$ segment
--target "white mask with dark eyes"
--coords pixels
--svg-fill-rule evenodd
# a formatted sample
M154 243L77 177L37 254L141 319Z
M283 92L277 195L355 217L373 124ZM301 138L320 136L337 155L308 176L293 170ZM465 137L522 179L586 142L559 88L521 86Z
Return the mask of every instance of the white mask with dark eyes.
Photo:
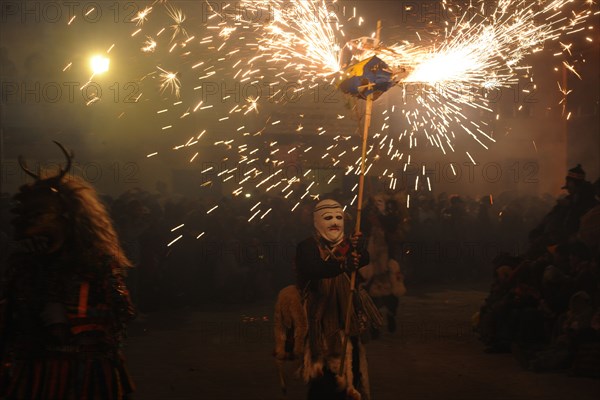
M316 205L313 213L314 221L314 226L318 234L327 241L332 244L337 244L343 240L344 236L344 215L343 210L340 204L333 200L323 200Z

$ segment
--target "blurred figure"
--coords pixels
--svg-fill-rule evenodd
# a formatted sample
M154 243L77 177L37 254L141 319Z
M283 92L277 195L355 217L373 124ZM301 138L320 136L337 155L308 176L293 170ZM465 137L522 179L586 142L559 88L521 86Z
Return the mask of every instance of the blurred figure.
M460 195L452 194L449 200L449 206L442 210L441 219L441 236L446 239L445 245L448 250L444 260L450 265L441 272L447 274L446 278L455 279L466 278L474 267L468 263L473 260L468 260L466 256L467 253L465 245L468 240L471 229L470 217L467 211L467 206L465 201Z
M125 251L125 255L130 261L134 267L128 275L126 283L130 291L132 300L137 307L140 303L140 288L141 272L139 268L142 256L141 241L142 236L151 225L150 209L144 205L140 199L142 192L138 188L137 190L129 191L120 196L113 204L112 213L123 250Z
M394 257L393 247L395 243L401 243L401 235L397 234L401 222L396 202L392 199L388 199L382 194L376 194L372 199L373 206L366 208L369 229L368 236L368 252L370 256L370 261L368 265L360 269L360 275L365 281L364 286L378 308L385 309L388 332L396 332L396 315L400 297L406 294L406 288L404 284L404 278L399 263Z
M578 232L581 217L588 211L596 205L592 184L585 180L585 172L579 163L576 167L570 169L565 179L565 185L561 188L567 190L568 194L563 198L558 200L556 204L548 214L544 218L541 224L536 228L542 236L541 239L546 245L568 242Z
M600 178L595 181L594 187L596 205L581 217L578 235L579 239L587 245L594 254L600 252Z
M453 194L455 195L450 196L449 202L449 206L442 210L442 219L448 230L457 232L461 230L465 223L465 219L467 215L465 202L459 195Z
M22 186L15 198L14 239L21 247L10 257L5 288L1 291L4 320L1 331L0 397L7 400L80 399L98 400L111 398L117 400L128 399L134 387L126 371L120 349L126 323L135 315L124 280L125 272L131 265L120 246L110 218L93 188L71 174L67 175L71 165L72 156L59 144L67 159L67 167L54 176L42 177L30 171L21 163L23 170L35 179L34 183Z
M581 217L596 204L594 197L594 192L591 183L585 180L586 174L579 163L577 166L569 170L565 180L565 185L561 188L567 190L568 195L565 199L567 208L565 217L564 226L566 233L573 234L578 230Z

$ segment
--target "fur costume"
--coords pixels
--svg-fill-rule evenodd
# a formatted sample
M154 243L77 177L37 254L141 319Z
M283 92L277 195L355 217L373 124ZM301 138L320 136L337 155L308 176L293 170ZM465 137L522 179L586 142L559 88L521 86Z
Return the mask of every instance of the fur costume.
M302 302L300 293L295 285L289 285L281 290L278 295L276 300L274 317L275 341L275 357L279 360L301 358L304 352L304 343L308 329L308 323L305 311Z
M275 345L274 354L279 374L281 390L285 396L287 390L287 385L283 365L286 360L302 359L304 351L304 346L308 328L308 322L299 291L295 285L289 285L281 290L278 294L275 306L274 317L274 339Z
M374 196L368 208L367 217L369 228L369 234L368 249L371 261L368 265L358 271L365 282L364 286L379 309L386 309L387 327L390 332L396 331L396 322L395 318L400 297L406 294L406 288L404 284L404 278L399 263L393 258L393 254L397 254L394 248L403 236L403 227L402 214L397 201L382 194Z
M67 175L73 157L60 145L67 158L68 166L57 175L44 178L29 171L20 159L22 168L35 179L34 183L22 186L15 198L14 238L21 246L11 257L9 269L2 292L3 315L0 378L0 398L8 400L44 400L49 399L74 400L127 399L133 390L133 384L125 368L120 349L125 333L125 324L133 317L134 312L124 280L125 270L131 265L120 246L109 216L92 188L80 180Z
M368 250L371 257L371 262L366 266L359 270L362 277L366 282L366 286L370 295L374 298L388 296L403 297L406 293L406 288L404 284L404 277L401 271L399 263L395 260L389 257L389 251L383 230L377 226L373 226L369 239L368 246Z

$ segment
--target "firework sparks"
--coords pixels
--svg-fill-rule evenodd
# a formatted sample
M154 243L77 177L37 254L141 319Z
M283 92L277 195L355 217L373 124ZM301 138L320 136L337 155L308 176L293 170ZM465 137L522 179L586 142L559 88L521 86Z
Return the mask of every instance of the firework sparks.
M258 41L258 51L266 54L272 62L285 64L285 69L299 72L305 79L313 81L317 78L327 77L340 71L339 59L341 48L338 43L343 34L340 29L340 22L338 17L332 10L330 3L323 1L296 1L291 4L286 0L267 1L243 0L243 5L256 14L261 15L270 11L271 21L263 27L263 32Z
M229 159L237 161L236 168L248 167L232 193L237 196L245 192L244 184L277 192L295 202L319 190L318 185L308 184L305 192L293 188L301 182L316 179L311 174L283 182L280 178L287 157L302 155L328 161L331 165L343 167L347 174L358 173L358 146L344 144L351 136L336 135L331 146L315 146L308 142L285 151L275 144L265 152L248 144L238 146L239 138L258 136L275 128L285 130L286 118L267 115L265 102L277 102L291 95L299 96L322 83L335 84L341 74L344 51L348 49L360 58L377 55L390 66L399 85L395 98L401 99L383 112L381 127L373 133L368 165L369 171L376 171L378 162L384 157L405 167L411 164L411 151L419 146L433 146L445 154L456 151L456 138L467 136L486 149L495 139L485 119L474 120L469 109L496 119L489 97L494 91L517 83L527 69L525 57L542 49L551 40L562 46L561 54L571 55L572 45L566 36L579 30L589 14L586 10L575 12L562 10L569 0L525 1L501 0L489 16L475 11L482 3L474 3L467 9L452 11L456 17L435 40L386 46L367 37L346 39L343 28L351 19L360 26L367 25L354 9L348 21L332 11L331 2L322 0L242 0L241 5L250 16L269 15L264 21L245 19L239 12L231 19L226 5L216 11L190 36L183 25L187 18L182 10L163 2L167 21L153 38L148 37L141 48L143 53L162 52L178 60L187 59L178 69L196 80L192 90L201 90L205 97L193 99L175 114L173 108L160 106L161 114L172 120L159 126L175 131L179 120L194 112L202 113L220 124L219 139L214 144L237 153ZM209 78L268 87L269 95L242 95L224 111L207 96ZM157 67L159 71L161 95L168 89L179 99L181 89L180 74ZM317 127L305 120L290 129L300 138L324 134L330 127ZM186 161L194 161L198 153L192 148L199 140L188 140L189 134L174 149L193 149ZM402 132L392 132L390 120L396 108L403 121ZM151 7L139 12L134 21L141 27L151 11ZM250 168L260 162L274 166L268 173ZM229 169L217 176L230 184L233 179L233 169ZM172 34L168 46L159 34L170 27ZM398 180L393 174L384 174L394 189ZM578 76L573 63L564 61L564 67ZM430 179L423 174L421 183L431 189ZM252 218L268 214L267 209L256 211ZM473 163L477 156L461 151ZM221 96L218 101L232 100L237 96ZM234 126L229 125L242 118L248 118ZM209 129L203 139L212 137ZM152 24L159 17L153 13ZM344 119L345 115L337 114L337 119ZM293 90L285 90L293 82ZM237 136L226 137L228 131Z
M454 152L454 139L462 133L468 135L485 149L489 148L484 141L495 141L487 131L485 121L474 122L470 118L465 109L481 110L488 113L492 112L489 99L500 88L518 84L522 71L530 69L522 62L526 56L541 50L547 43L578 31L589 14L586 10L568 13L560 8L571 2L567 0L557 0L539 3L526 1L512 2L502 0L489 16L467 11L457 15L456 24L446 31L445 39L435 46L415 46L411 44L378 49L380 57L390 64L402 66L409 72L400 79L403 89L404 108L402 112L410 129L398 138L408 137L410 150L416 146L417 136L424 136L430 144L439 148L445 155L448 149ZM581 79L580 75L570 64L563 62L564 67ZM569 53L572 45L559 42L564 50ZM388 154L398 154L390 145Z
M174 24L170 26L173 31L173 34L171 38L171 42L180 35L184 35L187 39L188 35L182 24L186 19L186 17L182 10L168 4L165 4L166 9L169 16L174 22Z
M181 83L179 79L179 73L170 72L163 69L159 67L156 67L161 71L160 75L161 83L160 89L162 94L168 87L171 91L172 94L173 92L178 99L180 94Z
M152 12L152 7L146 7L145 9L138 12L136 16L132 18L132 22L136 21L136 26L142 26L147 19L148 15Z
M147 39L144 43L144 45L141 49L142 51L146 53L150 53L155 51L157 46L157 42L153 39L151 37L147 37Z
M250 105L247 110L243 113L246 114L253 110L257 113L258 113L258 100L261 98L259 97L254 98L252 97L248 97L246 100Z

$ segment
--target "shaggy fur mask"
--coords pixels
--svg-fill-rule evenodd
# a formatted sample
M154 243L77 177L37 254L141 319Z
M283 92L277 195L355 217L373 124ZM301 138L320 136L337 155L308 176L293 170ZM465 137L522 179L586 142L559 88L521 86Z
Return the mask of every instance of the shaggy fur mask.
M66 239L69 222L67 216L67 205L64 187L64 180L68 178L67 174L72 166L73 153L66 150L63 145L55 141L54 143L59 147L67 159L66 168L60 168L58 174L43 177L38 168L38 174L29 170L23 157L19 155L19 164L25 173L36 180L31 184L23 185L14 197L16 204L12 211L15 215L12 222L14 229L14 237L17 241L30 242L35 242L34 250L46 253L54 253L62 247Z
M14 198L18 203L12 211L15 215L12 222L14 229L14 237L16 241L31 240L36 242L37 251L41 250L45 253L53 253L59 250L63 245L67 235L67 221L65 217L64 206L61 196L58 192L53 191L51 187L44 185L44 180L32 185L24 185Z

